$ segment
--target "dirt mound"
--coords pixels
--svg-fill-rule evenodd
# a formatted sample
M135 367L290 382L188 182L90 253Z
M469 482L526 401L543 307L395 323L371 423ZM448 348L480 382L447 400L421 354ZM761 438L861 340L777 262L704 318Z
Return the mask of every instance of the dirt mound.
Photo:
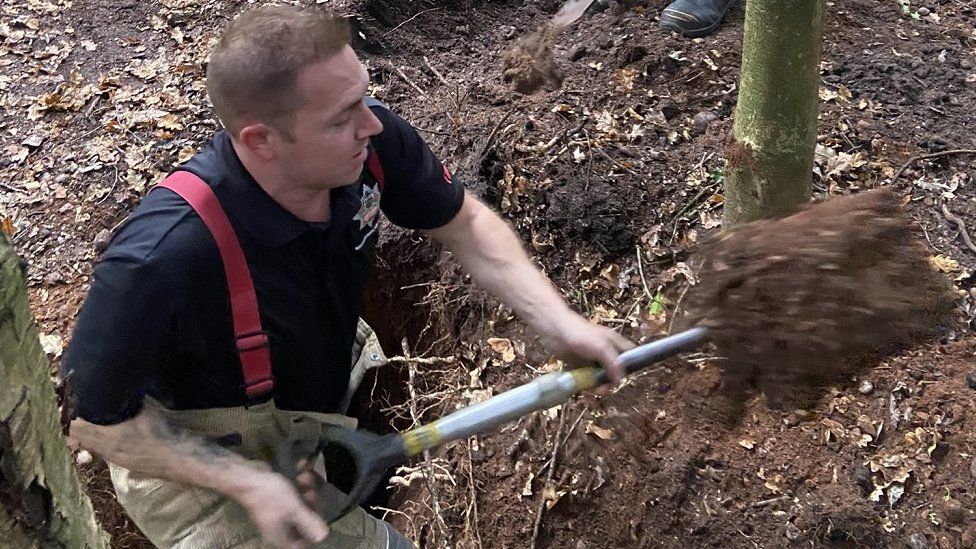
M725 370L732 377L755 380L772 403L805 404L798 400L820 395L797 392L799 386L817 387L837 382L873 364L872 359L930 333L947 319L953 307L947 281L931 267L924 251L912 236L910 221L894 192L880 190L827 200L785 219L756 222L733 228L702 249L701 283L688 291L689 323L708 327L720 354L728 358Z
M549 25L544 25L535 32L517 41L515 45L506 53L503 63L503 76L506 81L512 82L514 89L522 94L530 94L544 87L548 89L557 89L561 85L563 77L555 61L553 50L553 43L560 28Z

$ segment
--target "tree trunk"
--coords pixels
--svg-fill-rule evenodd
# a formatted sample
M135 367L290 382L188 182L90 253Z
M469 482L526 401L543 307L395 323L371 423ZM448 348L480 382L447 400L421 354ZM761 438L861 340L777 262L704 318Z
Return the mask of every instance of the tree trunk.
M732 142L726 152L728 167L725 188L724 223L727 227L739 222L787 215L808 202L812 194L812 171L816 142L820 59L824 9L823 0L747 0L739 95L735 113Z
M108 537L96 522L92 506L82 487L61 430L60 415L50 374L50 366L40 345L36 328L29 310L25 283L19 259L0 232L0 546L23 548L108 548Z

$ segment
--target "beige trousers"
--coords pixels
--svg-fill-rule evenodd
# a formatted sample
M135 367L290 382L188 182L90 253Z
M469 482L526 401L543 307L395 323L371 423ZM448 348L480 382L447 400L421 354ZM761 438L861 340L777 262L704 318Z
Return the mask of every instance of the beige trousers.
M259 534L240 505L211 490L139 475L119 466L109 464L112 481L119 501L130 517L152 543L161 548L188 549L248 549L262 547ZM197 410L170 410L147 398L146 407L153 409L173 425L199 436L220 438L235 433L240 435L241 445L227 448L250 460L267 463L272 459L275 448L286 440L316 441L323 425L336 425L355 429L356 419L343 415L279 410L272 402L246 407ZM330 525L330 534L324 543L316 546L323 549L387 549L403 541L386 523L358 508ZM366 324L360 321L353 357L354 362L348 395L355 391L367 369L384 364L386 360L375 336Z

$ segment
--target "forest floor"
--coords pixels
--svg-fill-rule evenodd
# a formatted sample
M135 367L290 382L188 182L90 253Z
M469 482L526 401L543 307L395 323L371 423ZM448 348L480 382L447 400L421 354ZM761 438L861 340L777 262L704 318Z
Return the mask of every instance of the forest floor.
M963 237L976 229L976 155L955 151L976 149L976 5L963 0L848 0L827 3L815 186L818 199L888 186L901 196L932 261L957 286L956 325L928 344L889 357L855 379L842 380L806 409L772 409L758 390L736 417L722 417L715 403L722 361L708 352L693 353L633 378L608 397L590 397L524 418L500 433L448 445L396 475L375 509L423 547L976 547L976 249ZM354 16L358 49L372 76L371 92L413 123L456 176L513 224L533 257L576 309L638 341L657 336L680 316L682 290L695 279L690 254L721 225L723 157L736 99L744 7L738 2L715 35L693 41L663 32L656 25L664 0L622 3L585 16L538 50L552 58L535 93L519 94L505 77L506 52L549 20L560 6L555 0L359 0L328 3ZM200 147L218 126L207 108L203 79L207 54L221 27L247 4L204 0L5 0L0 31L0 222L28 264L31 299L45 346L55 363L64 350L99 250L151 184ZM390 366L364 387L365 424L374 429L402 428L517 385L556 366L522 323L469 282L438 248L389 226L379 252L380 269L365 314L379 332L388 353L458 357L435 366ZM114 501L102 464L79 465L114 547L149 546Z

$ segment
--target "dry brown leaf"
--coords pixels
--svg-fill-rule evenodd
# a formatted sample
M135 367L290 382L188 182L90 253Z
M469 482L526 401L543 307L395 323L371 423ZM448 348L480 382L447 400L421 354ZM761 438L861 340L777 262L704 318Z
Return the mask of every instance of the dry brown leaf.
M638 73L637 69L631 68L627 68L614 71L612 78L623 91L628 92L632 91L634 88L634 81Z
M177 130L182 130L184 127L180 121L178 116L174 114L167 114L159 118L157 125L163 129L176 131Z
M510 339L504 338L490 338L486 341L492 350L501 355L503 361L507 363L514 361L516 356L514 347Z
M586 433L591 433L604 440L612 440L615 438L615 434L612 430L601 427L591 421L587 423L585 430Z
M959 262L945 255L935 255L929 257L929 261L932 266L941 272L946 273L951 273L958 272L960 268Z
M11 217L5 216L0 219L0 231L6 234L11 238L16 234L16 228Z

